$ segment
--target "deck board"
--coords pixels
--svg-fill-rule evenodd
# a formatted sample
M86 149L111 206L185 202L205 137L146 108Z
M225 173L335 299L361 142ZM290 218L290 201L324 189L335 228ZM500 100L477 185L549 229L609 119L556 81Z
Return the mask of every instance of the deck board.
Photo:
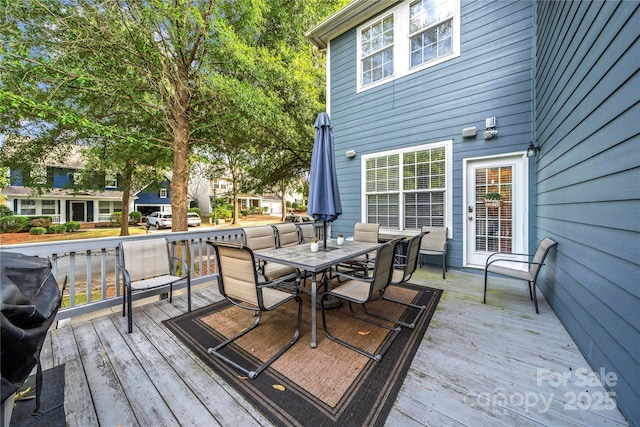
M541 315L536 315L525 284L508 279L491 278L487 304L482 303L483 278L481 274L452 270L443 281L438 267L427 267L414 273L411 283L444 289L443 295L387 421L386 426L492 426L503 425L540 426L628 426L618 410L566 409L566 393L581 393L585 389L572 383L557 388L545 381L538 385L537 374L539 368L565 373L588 365L544 299L538 292ZM98 426L178 425L189 426L270 426L269 422L241 396L167 330L160 322L186 312L186 294L175 293L172 304L166 299L134 307L134 332L126 334L126 319L116 310L108 315L67 325L51 332L43 347L43 365L49 367L66 363L65 409L69 425ZM194 309L210 304L222 298L215 287L205 285L194 288L192 299ZM519 396L543 397L550 403L548 408L540 403L528 408L513 399ZM502 390L508 399L504 405L494 399ZM589 393L603 393L603 387L589 387Z

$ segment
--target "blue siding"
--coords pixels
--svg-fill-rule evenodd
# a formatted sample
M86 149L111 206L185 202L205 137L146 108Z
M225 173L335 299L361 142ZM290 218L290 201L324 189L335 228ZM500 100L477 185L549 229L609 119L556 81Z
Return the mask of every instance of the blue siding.
M450 246L450 266L462 266L462 235L463 213L462 162L464 158L526 150L533 137L533 74L535 39L535 2L476 2L463 0L461 6L461 56L357 94L356 47L356 26L331 41L330 50L330 84L331 115L336 146L336 159L344 214L333 224L333 233L351 233L353 224L361 220L361 186L360 155L393 149L453 139L453 213L453 241ZM496 116L500 136L489 141L482 139L485 118ZM478 138L462 141L461 129L475 125L480 132ZM345 159L344 152L354 148L359 156L355 159Z
M170 204L171 199L170 182L165 179L157 186L153 186L144 190L137 195L138 198L135 202L136 205L166 205ZM160 198L159 188L167 188L167 198Z
M537 109L536 132L542 150L537 162L537 239L550 235L559 242L556 254L541 278L541 289L590 364L598 371L602 368L617 375L618 383L610 389L615 393L618 405L633 427L640 425L640 285L640 73L640 2L538 2L538 41L536 100Z

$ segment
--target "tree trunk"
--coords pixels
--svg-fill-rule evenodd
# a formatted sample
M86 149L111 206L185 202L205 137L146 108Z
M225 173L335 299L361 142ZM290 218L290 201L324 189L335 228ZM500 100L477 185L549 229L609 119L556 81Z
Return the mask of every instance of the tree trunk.
M281 196L281 204L282 206L281 211L282 209L281 221L284 222L287 213L286 198L286 191L283 185Z
M122 200L122 212L121 223L120 236L129 236L128 228L129 224L128 222L130 201L131 193L131 187L133 170L133 166L130 160L127 160L124 171L124 184Z
M231 224L233 225L237 225L239 221L239 200L237 194L234 193L233 198L233 215Z
M176 94L172 99L173 103L172 107L172 115L173 121L172 125L173 137L173 170L171 182L172 232L187 231L188 191L188 169L189 147L189 132L190 124L188 113L191 95L188 85L188 71L184 68L180 73L180 77L177 83Z

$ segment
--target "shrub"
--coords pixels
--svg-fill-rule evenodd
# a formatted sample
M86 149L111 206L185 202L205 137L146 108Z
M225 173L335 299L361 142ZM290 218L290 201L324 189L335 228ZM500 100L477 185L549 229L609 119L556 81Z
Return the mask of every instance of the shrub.
M48 233L51 234L64 234L66 231L66 226L63 224L53 224L55 225L51 225L48 229Z
M129 213L129 222L133 224L136 224L140 222L142 218L142 213L138 211L133 211Z
M122 222L122 213L120 212L115 212L111 214L110 219L110 225L114 227L120 227Z
M232 217L232 211L223 207L217 207L215 211L215 212L210 214L210 218L213 220L215 216L215 219L228 219Z
M14 214L13 212L8 206L4 205L0 205L0 217L11 216L15 215Z
M33 227L42 228L46 229L51 226L51 220L48 218L39 217L41 218L36 218L32 219L28 222L29 226Z
M33 227L29 230L29 234L34 235L42 235L46 233L47 231L47 229L43 227Z
M30 218L23 216L13 215L11 216L5 216L0 218L0 232L7 233L13 233L17 232L28 231L29 227L28 223Z
M247 216L251 214L251 211L246 209L242 209L241 211L240 209L240 215L243 216Z
M71 232L72 231L76 231L80 229L80 223L75 221L68 221L70 222L66 222L64 225L67 231Z
M200 216L202 216L202 213L200 208L194 207L189 209L189 212L194 212L198 214Z

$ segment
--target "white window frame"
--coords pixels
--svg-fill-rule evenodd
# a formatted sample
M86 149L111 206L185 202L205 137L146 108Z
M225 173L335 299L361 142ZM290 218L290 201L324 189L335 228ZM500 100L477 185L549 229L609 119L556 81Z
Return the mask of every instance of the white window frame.
M356 47L357 93L374 88L393 80L436 65L460 56L460 34L461 30L460 21L460 0L452 0L454 12L452 27L452 51L451 53L413 67L410 66L410 43L409 6L416 0L407 0L382 15L379 15L360 26L356 30ZM362 30L390 14L394 15L393 71L392 75L365 86L362 85L361 34Z
M40 201L41 209L41 214L44 215L56 215L59 213L57 212L58 204L56 200L54 200L45 199ZM46 209L51 209L54 211L52 212L45 212ZM51 204L47 204L50 203L51 201Z
M112 212L112 205L110 201L109 201L102 200L98 201L98 213L104 215L113 213Z
M361 87L366 88L377 85L380 81L385 81L392 77L395 70L390 75L365 85L363 81L363 61L387 50L391 50L392 57L395 56L395 49L394 47L396 34L395 25L396 27L395 14L393 13L388 13L378 17L377 19L370 21L365 25L361 26L358 30L358 63L360 68L358 73L359 85ZM370 52L363 56L362 49L362 32L367 29L382 23L389 18L393 18L393 39L391 43L371 52ZM392 59L392 67L395 67L395 59Z
M117 188L117 177L115 174L111 173L106 173L105 178L105 188L114 189L112 188Z
M168 192L167 188L160 188L159 193L159 198L167 198L168 196Z
M405 191L402 187L403 183L403 154L405 153L437 148L441 147L445 147L445 196L444 200L445 208L444 217L445 225L449 231L449 237L452 238L453 222L453 140L446 140L437 142L397 149L363 155L361 159L361 222L367 222L367 199L366 164L368 160L373 158L398 154L400 159L399 166L399 176L398 181L401 187L398 191L400 195L400 199L398 205L398 213L399 229L392 229L381 227L381 231L388 232L402 232L406 230L404 222L405 215L404 208L405 208L404 197L405 192L414 194L415 190L409 190Z
M37 215L37 205L36 200L32 199L20 199L19 210L20 208L20 215L30 216ZM29 213L25 213L25 207L29 212Z

